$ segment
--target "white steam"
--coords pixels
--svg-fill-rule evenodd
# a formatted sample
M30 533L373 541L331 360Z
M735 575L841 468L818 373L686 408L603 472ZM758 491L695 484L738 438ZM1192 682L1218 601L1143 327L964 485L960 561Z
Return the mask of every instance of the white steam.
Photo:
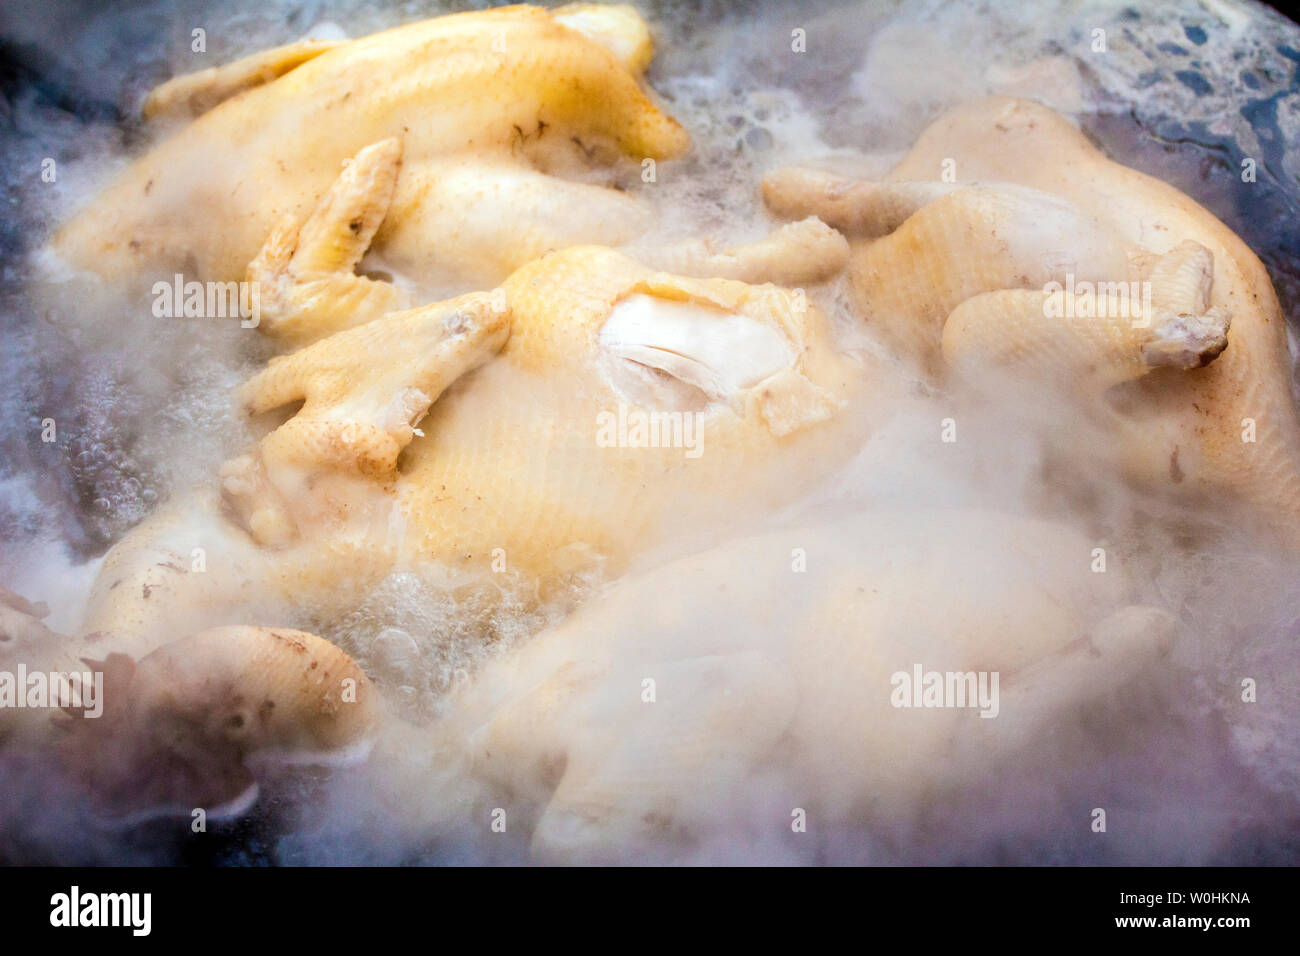
M1190 512L1122 483L1108 440L1064 401L1007 387L990 395L932 393L895 364L849 311L841 284L809 290L833 322L839 343L881 364L880 418L870 439L836 475L747 532L796 546L801 528L871 529L858 515L878 511L888 546L916 583L909 601L975 608L990 593L1056 595L1086 629L1126 604L1162 607L1176 620L1170 653L1095 699L1065 709L1042 737L987 775L953 779L956 756L917 769L902 800L887 784L896 754L872 741L879 725L838 727L824 710L803 727L856 743L846 751L785 740L766 751L766 708L700 718L722 735L677 780L624 786L597 858L686 862L1073 862L1117 864L1295 862L1293 822L1300 817L1300 606L1295 561L1235 530L1231 516ZM628 171L625 184L656 206L659 224L643 246L711 235L723 246L760 237L774 225L756 191L764 170L833 154L854 167L887 164L942 108L989 91L1032 97L1068 113L1123 112L1144 93L1125 50L1104 65L1085 58L1093 27L1142 33L1154 47L1178 24L1209 15L1189 2L1125 21L1121 4L809 4L736 7L669 1L638 3L658 33L650 84L694 138L690 157L662 165L652 186ZM570 603L603 583L577 579L557 603L536 609L516 589L468 587L434 570L390 576L346 616L310 623L353 655L383 690L393 722L369 766L318 777L299 770L267 781L262 823L229 833L232 861L262 852L283 863L519 862L531 859L531 840L568 760L601 750L593 738L630 727L607 685L579 683L571 721L545 725L517 765L486 771L475 714L494 715L477 674L511 679L511 662L541 630L563 624ZM14 344L5 357L4 430L25 453L0 469L0 584L53 605L52 628L73 631L98 562L92 557L170 494L206 480L249 436L230 411L229 392L264 362L270 349L229 322L154 319L145 299L79 287L70 279L46 302L6 300ZM91 23L77 44L145 52L90 97L137 100L152 81L294 39L327 22L353 36L442 12L441 4L259 2L222 7L141 4ZM666 667L694 679L693 703L719 691L699 659L761 651L780 661L802 653L800 638L821 628L820 606L784 593L729 551L728 600L683 604ZM141 848L105 832L69 841L87 823L58 799L60 788L29 755L0 757L5 781L0 830L25 829L24 838L0 838L0 859L164 859L181 837ZM61 219L123 163L130 150L104 122L42 126L49 105L30 98L14 105L24 162L79 142L56 191L23 185L35 208L34 233ZM1018 562L1020 541L989 524L934 516L965 509L1060 522L1079 543L1104 548L1125 582L1103 601L1053 560ZM624 616L628 630L576 656L601 660L602 673L638 678L647 655L636 622L675 600L661 574L640 594L635 579L592 613ZM64 24L36 15L6 20L14 40L54 51ZM1258 14L1214 32L1214 56L1263 46ZM652 832L624 819L658 785L680 824ZM48 416L69 424L67 457L19 436ZM841 648L824 660L826 698L849 700L837 661L865 651ZM773 708L784 699L748 657L737 696L762 688ZM214 52L200 65L187 53L189 22L202 20ZM1162 110L1199 110L1170 83L1148 94ZM1034 636L1033 606L984 609ZM790 831L791 807L824 806L804 835ZM642 568L701 547L684 534ZM858 541L862 562L889 575L889 559ZM1109 836L1089 831L1093 807L1108 807ZM960 418L960 441L938 442L940 421ZM6 279L18 284L31 264L6 258ZM791 58L792 30L805 30L808 54ZM509 802L506 833L492 830L492 811ZM969 574L944 571L942 555L961 555ZM943 632L944 619L918 612L930 637ZM1258 704L1240 701L1245 678L1258 682ZM864 635L906 645L905 634Z

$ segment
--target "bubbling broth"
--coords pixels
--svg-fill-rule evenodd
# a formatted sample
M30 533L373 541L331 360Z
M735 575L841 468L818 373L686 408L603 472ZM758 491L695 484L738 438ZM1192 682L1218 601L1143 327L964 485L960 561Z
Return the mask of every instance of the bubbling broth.
M0 750L0 858L14 862L516 863L537 859L532 834L609 859L674 863L1297 863L1294 828L1300 816L1300 651L1294 553L1263 535L1229 500L1187 500L1128 481L1112 437L1062 395L995 378L962 407L862 319L843 275L797 290L825 318L831 343L870 379L869 419L829 473L721 537L701 532L703 507L659 520L653 546L618 570L575 549L545 594L504 555L500 574L430 566L384 573L344 610L289 604L274 623L323 635L352 656L382 693L389 723L369 763L328 773L298 768L269 772L250 820L220 824L202 848L181 827L153 824L131 837L107 828L84 834L69 782L36 752ZM782 223L765 208L759 184L769 170L812 162L867 178L884 174L943 110L988 94L1033 98L1073 119L1115 159L1180 187L1236 231L1265 262L1289 320L1300 303L1300 132L1260 105L1287 92L1300 28L1255 3L1172 3L1160 14L1103 2L731 4L701 0L637 0L656 42L645 85L692 138L686 156L583 172L589 181L644 200L653 213L630 247L658 250L705 237L719 250L760 239ZM0 13L8 110L4 176L18 204L3 229L5 346L0 479L0 584L50 605L49 627L75 632L106 549L168 501L207 481L259 436L230 398L277 350L237 321L160 310L149 285L94 283L48 257L47 238L145 147L153 133L133 117L153 84L305 36L355 37L476 5L456 3L286 2L43 4L18 0ZM886 646L913 650L1003 642L1022 649L1072 613L1085 617L1104 603L1162 609L1171 632L1158 662L1050 724L1036 746L1013 751L997 777L963 776L959 751L933 791L885 782L932 738L912 744L858 702L890 691L843 675L864 644L833 641L846 621L877 621ZM617 361L637 363L639 396L673 385L673 413L690 417L796 360L784 338L756 321L698 302L666 304L640 293L615 306L602 341ZM745 351L735 381L681 357L676 329L656 351L637 344L647 322L697 322L705 312L725 316L705 351L718 363ZM669 737L700 760L672 778L660 738L592 744L602 727L624 727L625 707L657 707ZM592 839L579 812L560 820L546 802L564 777L637 821ZM803 701L843 702L840 722L822 714L802 741L769 728L793 673ZM501 694L571 642L574 662L547 685L554 711L528 697L503 724ZM483 289L403 272L372 252L358 271L395 280L420 303ZM1053 521L1079 542L1081 574L1032 556ZM830 570L854 585L841 605L802 583ZM663 794L690 832L644 825L662 808L645 795ZM824 825L791 831L791 807L824 806ZM761 561L768 541L793 578L774 577ZM1095 807L1110 808L1112 840L1089 829ZM666 648L656 683L642 666L661 637ZM894 669L922 674L943 662L909 658ZM493 830L494 812L511 799L510 826ZM701 419L698 456L711 453L709 419ZM431 428L400 463L437 444ZM471 394L473 380L451 386L447 401ZM472 374L509 387L491 365ZM647 622L676 621L671 641ZM713 658L737 660L735 671L710 669ZM663 702L646 702L648 678Z

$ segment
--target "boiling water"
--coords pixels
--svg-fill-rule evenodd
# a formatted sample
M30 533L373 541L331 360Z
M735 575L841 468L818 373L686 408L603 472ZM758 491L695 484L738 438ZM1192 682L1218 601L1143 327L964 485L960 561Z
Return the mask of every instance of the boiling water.
M723 242L752 240L772 227L755 187L767 168L831 156L861 168L903 151L942 108L986 92L1030 96L1071 115L1119 160L1172 182L1211 208L1263 257L1291 318L1300 306L1300 29L1261 7L1243 3L974 3L641 3L659 44L649 81L695 142L687 159L662 164L653 185L629 171L624 182L660 210L651 244L710 234ZM0 584L51 604L53 628L74 630L101 553L172 493L206 479L250 438L228 407L230 390L265 362L270 348L232 323L155 319L137 302L100 292L39 306L26 294L31 258L51 229L147 142L135 115L141 97L155 82L311 33L356 35L477 4L343 2L101 3L16 0L0 10L7 214L2 229L4 357L0 483ZM798 849L751 838L762 804L739 809L732 838L661 849L665 858L685 861L1235 863L1300 861L1295 825L1300 821L1300 602L1293 567L1251 539L1221 527L1213 548L1190 552L1155 526L1137 547L1152 570L1136 597L1177 611L1182 635L1164 679L1111 704L1130 731L1102 748L1100 724L1062 727L1060 746L1074 758L1051 766L1021 766L916 819L822 835ZM499 862L526 858L526 841L485 837L447 812L422 831L411 825L432 792L448 806L474 807L482 795L427 752L427 777L395 803L371 799L365 775L297 773L272 780L255 817L197 839L160 826L128 837L96 831L60 800L60 783L31 756L6 758L0 808L0 857L16 861ZM941 416L936 398L917 388L904 408L832 482L779 519L833 518L856 508L967 504L1052 514L1071 486L1045 487L1055 422L1029 413L974 422L988 439L954 465L909 438ZM310 622L355 655L402 714L425 722L441 713L448 690L562 612L480 599L396 574L341 620ZM1119 486L1084 488L1109 531L1140 530L1150 507ZM816 290L844 347L879 351L844 308L842 287ZM1107 805L1135 839L1099 841L1076 821L1092 805ZM1269 676L1260 705L1247 709L1223 703L1241 675ZM1242 158L1258 160L1258 181L1247 199L1235 185ZM192 29L206 30L208 53L190 53ZM1112 39L1105 57L1089 47L1098 28ZM1071 440L1104 459L1103 442L1080 435ZM43 423L53 418L60 438L42 443ZM57 162L55 182L41 180L43 160ZM801 30L807 53L791 47Z

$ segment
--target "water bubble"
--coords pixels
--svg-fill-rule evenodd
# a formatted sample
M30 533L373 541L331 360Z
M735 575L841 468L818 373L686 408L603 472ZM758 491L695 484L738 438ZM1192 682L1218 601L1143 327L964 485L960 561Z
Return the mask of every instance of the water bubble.
M770 132L766 129L762 127L756 127L749 130L745 137L745 143L752 149L758 151L764 151L772 148L774 141Z
M413 669L419 659L419 646L413 637L405 630L389 627L378 633L373 640L370 650L370 656L378 669L393 676L405 676Z

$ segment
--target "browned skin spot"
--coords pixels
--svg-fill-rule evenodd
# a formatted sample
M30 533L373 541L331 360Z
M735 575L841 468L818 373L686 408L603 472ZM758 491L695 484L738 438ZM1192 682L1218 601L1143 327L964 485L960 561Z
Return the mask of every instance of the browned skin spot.
M1183 480L1184 474L1179 465L1178 460L1179 449L1176 445L1170 457L1170 474L1171 480L1175 483L1179 483Z
M306 654L307 650L306 644L299 638L294 636L281 633L277 631L273 631L272 636L276 639L287 644L299 653Z

